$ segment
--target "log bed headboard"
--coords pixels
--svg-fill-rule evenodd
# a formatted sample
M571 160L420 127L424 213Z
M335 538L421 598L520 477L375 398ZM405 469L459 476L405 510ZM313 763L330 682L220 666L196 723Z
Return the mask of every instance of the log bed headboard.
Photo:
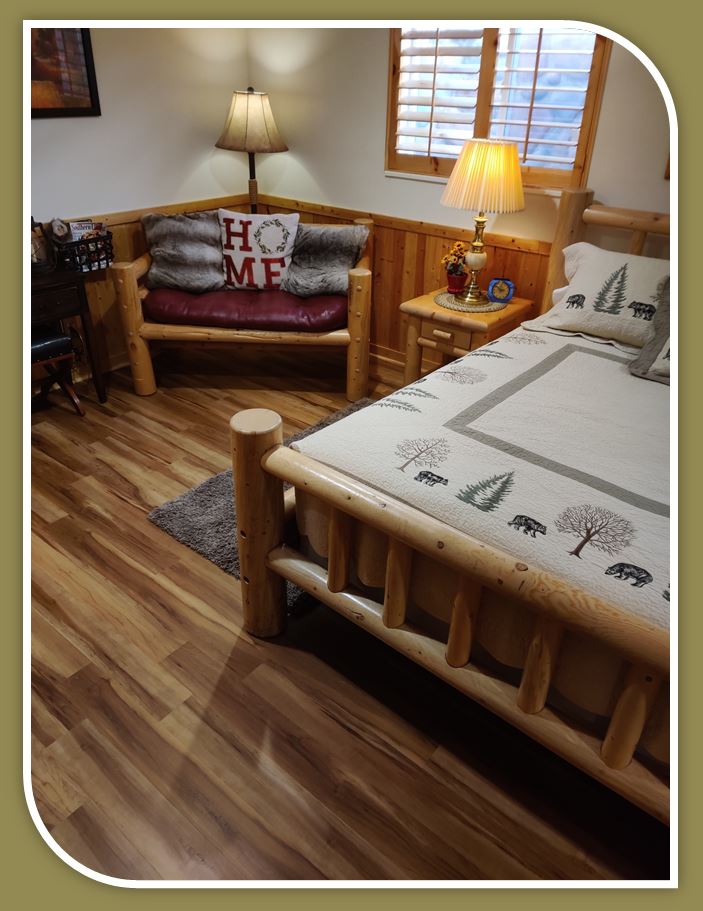
M563 253L564 248L581 240L586 224L626 230L632 234L628 253L642 255L647 234L670 235L670 219L668 214L618 208L591 204L595 193L587 189L564 189L561 196L555 233L552 244L544 292L539 312L544 313L552 307L552 292L566 284Z

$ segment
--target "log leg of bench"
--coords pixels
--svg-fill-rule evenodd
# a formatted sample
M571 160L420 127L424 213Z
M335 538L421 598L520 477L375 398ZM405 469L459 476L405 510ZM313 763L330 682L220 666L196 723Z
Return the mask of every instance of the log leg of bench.
M369 372L370 318L372 273L367 269L351 269L349 275L348 327L351 338L347 351L347 379L346 396L349 401L356 401L368 395Z
M143 323L143 315L134 263L114 263L110 270L112 275L118 303L118 308L122 322L133 381L136 394L144 396L154 394L157 390L151 355L148 344L140 335L140 330Z
M263 638L276 636L284 630L286 614L286 582L267 567L267 557L271 550L284 542L284 505L283 482L262 470L261 459L266 452L282 444L282 422L279 415L267 409L250 409L236 414L230 422L235 498L235 507L237 514L237 542L239 551L244 629L252 635Z

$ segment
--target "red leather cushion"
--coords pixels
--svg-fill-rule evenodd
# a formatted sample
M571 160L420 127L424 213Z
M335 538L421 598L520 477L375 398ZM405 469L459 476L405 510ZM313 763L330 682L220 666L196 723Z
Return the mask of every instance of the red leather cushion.
M152 290L143 301L143 311L147 320L160 323L276 331L325 332L347 327L347 297L339 295L321 295L303 299L282 290L262 291L242 289L217 291L200 294L195 294L178 290L161 288Z

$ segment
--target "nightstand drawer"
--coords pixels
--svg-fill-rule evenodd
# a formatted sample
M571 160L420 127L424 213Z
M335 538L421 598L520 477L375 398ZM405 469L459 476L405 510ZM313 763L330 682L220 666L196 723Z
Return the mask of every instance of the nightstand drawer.
M67 287L52 290L40 291L32 291L32 323L44 322L78 314L82 308L78 291L75 287Z
M463 349L467 351L470 350L472 333L449 325L439 323L432 320L422 320L421 337L428 340L451 347Z

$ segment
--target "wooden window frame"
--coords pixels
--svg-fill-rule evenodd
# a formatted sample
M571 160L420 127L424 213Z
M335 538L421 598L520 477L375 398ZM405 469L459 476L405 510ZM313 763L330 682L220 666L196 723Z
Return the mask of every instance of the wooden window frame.
M571 169L545 168L522 166L524 186L560 189L566 187L581 187L586 185L612 45L612 40L596 34L591 69L574 165ZM389 171L413 174L449 177L456 161L455 157L405 154L396 150L395 143L397 124L402 29L393 27L390 31L386 145L385 168ZM474 136L481 137L488 136L499 28L484 29L476 110Z

